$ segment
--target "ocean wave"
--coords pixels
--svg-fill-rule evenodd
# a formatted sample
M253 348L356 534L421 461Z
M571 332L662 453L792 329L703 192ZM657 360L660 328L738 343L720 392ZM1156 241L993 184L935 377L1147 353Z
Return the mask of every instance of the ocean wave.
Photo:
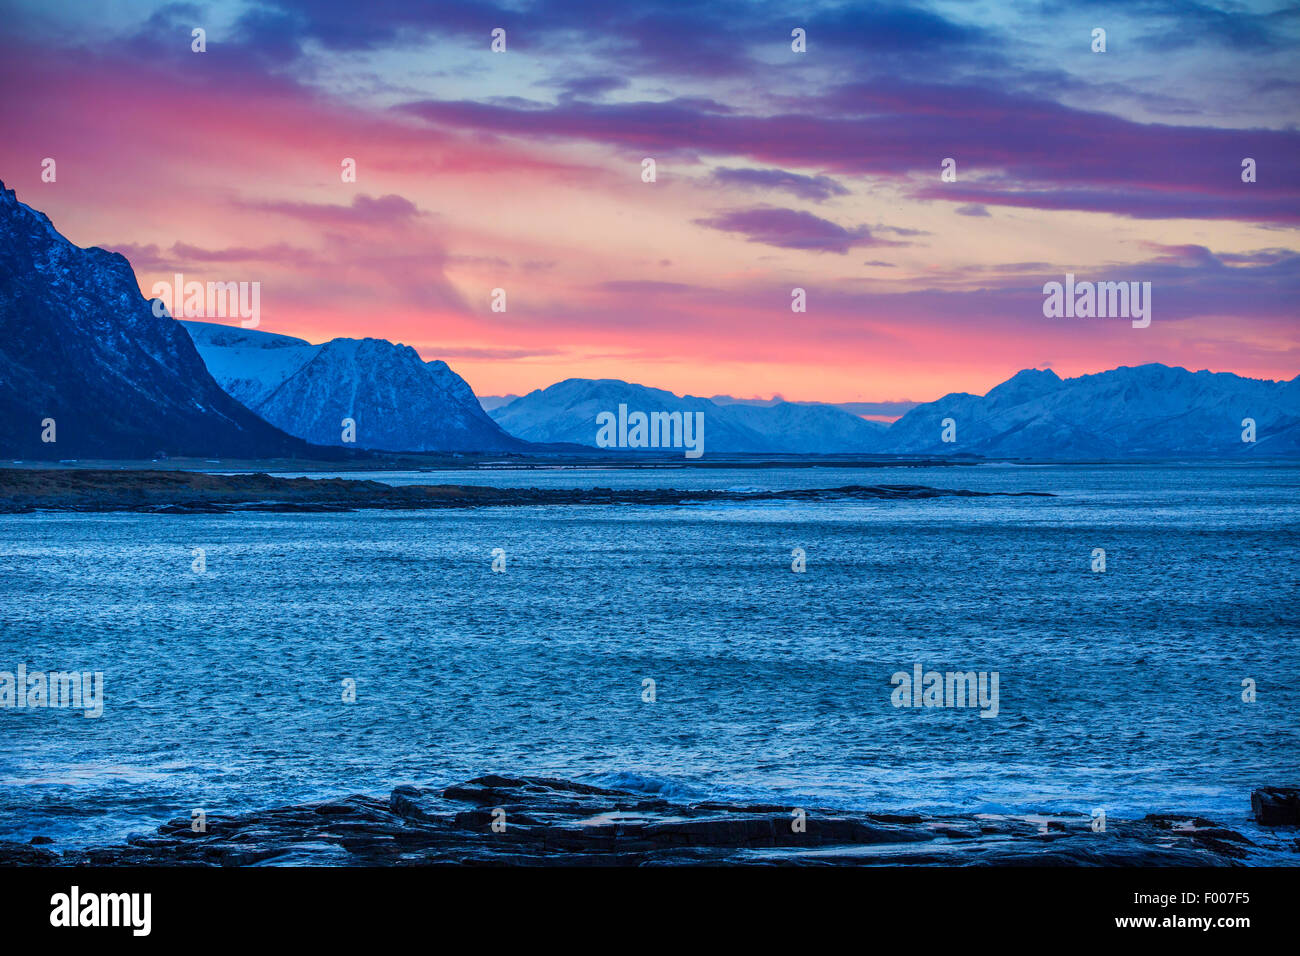
M705 799L716 795L703 788L680 780L628 771L617 771L586 775L582 775L582 781L613 789L619 789L659 796L669 799L696 800Z

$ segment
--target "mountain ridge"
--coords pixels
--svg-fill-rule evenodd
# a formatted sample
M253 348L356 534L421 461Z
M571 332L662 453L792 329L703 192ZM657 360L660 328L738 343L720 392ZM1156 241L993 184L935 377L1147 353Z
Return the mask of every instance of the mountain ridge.
M442 360L425 361L412 347L375 338L337 338L317 344L282 334L156 315L125 256L96 247L79 248L59 233L49 216L26 205L0 181L0 454L23 458L264 457L336 457L344 447L400 452L521 452L551 446L597 447L597 415L607 411L703 413L706 453L973 455L1012 458L1238 457L1300 455L1300 374L1282 382L1146 362L1062 379L1053 369L1022 369L981 396L957 392L914 406L888 427L834 404L684 395L617 379L570 378L485 410L468 384ZM347 441L344 419L351 419L356 441Z
M1246 378L1230 372L1190 371L1181 367L1148 362L1062 379L1050 370L1025 369L980 396L955 392L906 413L890 428L888 445L896 453L939 453L963 451L988 457L1091 458L1178 457L1182 456L1229 457L1244 454L1292 455L1300 453L1300 375L1288 381ZM1243 419L1255 420L1256 442L1242 441ZM956 441L943 442L943 421L953 419Z
M1253 379L1230 372L1193 371L1177 366L1149 363L1062 378L1052 369L1022 369L981 396L958 391L915 406L890 426L869 422L876 433L834 432L845 421L819 409L861 420L836 406L789 402L724 404L615 379L566 379L488 411L505 428L536 441L563 441L593 446L596 433L595 414L625 405L641 410L698 410L706 412L706 452L941 454L971 454L986 457L1045 458L1230 457L1245 454L1300 455L1300 374L1290 380ZM1255 419L1256 442L1242 441L1243 419ZM944 420L953 418L955 442L944 442ZM818 416L811 424L798 420L796 409ZM831 437L814 429L831 427Z
M260 416L293 435L323 445L346 445L344 419L354 422L355 447L392 452L489 452L526 450L528 444L506 433L483 411L468 384L442 360L424 361L413 347L376 338L335 338L317 345L294 337L207 322L183 321L183 326L219 384Z
M96 247L80 248L59 233L47 215L24 204L0 181L0 455L24 459L145 458L162 454L201 457L302 457L320 452L260 419L218 386L188 337L169 316L158 316L142 294L130 262L123 255Z
M702 412L705 416L704 452L745 453L873 453L883 426L829 406L809 406L783 402L773 406L717 405L711 399L688 395L680 396L666 390L613 379L570 378L527 394L488 412L507 431L532 442L564 442L596 447L596 414L616 411L625 404L630 412Z

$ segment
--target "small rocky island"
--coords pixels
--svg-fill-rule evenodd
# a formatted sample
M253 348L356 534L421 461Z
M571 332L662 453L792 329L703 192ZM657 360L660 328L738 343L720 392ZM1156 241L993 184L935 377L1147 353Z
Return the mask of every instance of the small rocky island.
M0 468L0 514L45 511L107 512L126 511L164 514L197 514L241 511L286 512L322 512L367 509L411 510L478 507L568 505L660 505L777 500L913 499L1010 495L1052 496L1034 492L1004 493L932 488L914 485L855 485L836 488L757 491L725 490L500 488L472 485L389 485L378 481L335 478L280 478L262 473L227 475L175 470Z
M190 818L172 820L151 835L131 837L125 845L60 851L39 836L28 843L0 842L0 865L233 866L271 864L388 866L451 864L504 865L930 865L1229 866L1258 861L1265 850L1244 835L1205 819L1158 814L1134 821L1112 820L1096 833L1087 817L1030 817L997 815L937 816L854 812L712 801L677 802L659 796L548 778L489 775L440 790L405 786L394 789L387 800L361 795L231 817L207 816L205 832L194 832ZM1293 817L1267 851L1274 863L1300 857ZM1295 808L1296 788L1272 789L1259 806Z

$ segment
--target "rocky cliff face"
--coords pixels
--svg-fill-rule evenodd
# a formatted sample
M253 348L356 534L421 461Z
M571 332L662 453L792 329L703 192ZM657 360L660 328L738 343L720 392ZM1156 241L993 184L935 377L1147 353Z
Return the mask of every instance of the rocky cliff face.
M0 185L0 455L7 459L144 458L158 454L208 457L300 457L311 453L308 446L271 426L225 393L213 379L183 328L169 316L158 317L141 293L131 266L124 256L97 248L80 249L61 235L45 215L18 201L14 192ZM54 419L53 442L42 442L46 419Z

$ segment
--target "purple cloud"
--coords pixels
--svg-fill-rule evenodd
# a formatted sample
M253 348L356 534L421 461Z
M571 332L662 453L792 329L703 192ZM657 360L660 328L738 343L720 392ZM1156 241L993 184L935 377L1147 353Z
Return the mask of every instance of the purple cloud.
M975 204L1089 210L1137 218L1197 218L1286 223L1300 222L1300 130L1234 129L1142 123L1007 91L883 80L873 84L844 84L808 101L801 113L749 115L710 100L680 98L668 101L597 104L565 101L549 108L518 109L472 102L419 101L399 108L436 125L550 139L588 140L647 155L668 152L740 157L784 167L819 167L839 174L884 177L902 182L912 197ZM939 182L940 161L948 156L957 159L958 183ZM1246 156L1258 161L1258 182L1242 183L1240 165Z
M315 253L283 243L257 247L230 247L222 249L208 249L177 241L164 251L155 242L144 245L129 243L104 244L103 248L125 255L135 269L161 270L190 267L206 264L233 263L274 263L304 268L317 265L319 261Z
M376 197L361 194L354 197L350 205L297 202L242 202L240 206L276 213L314 223L341 226L372 225L390 225L411 221L428 214L420 211L415 204L401 196L392 194Z
M694 287L688 284L653 280L611 280L600 283L595 287L603 291L618 293L630 293L643 296L650 296L662 294L678 294L696 291Z
M729 211L714 217L694 220L696 224L718 230L743 234L748 241L761 243L781 248L844 254L853 246L895 246L905 244L873 237L865 226L846 228L805 211L780 208L757 207L749 209Z
M780 169L724 168L715 169L711 177L716 183L766 190L778 189L787 191L799 198L819 202L835 196L849 195L849 190L830 177L822 175L814 176L803 175Z

